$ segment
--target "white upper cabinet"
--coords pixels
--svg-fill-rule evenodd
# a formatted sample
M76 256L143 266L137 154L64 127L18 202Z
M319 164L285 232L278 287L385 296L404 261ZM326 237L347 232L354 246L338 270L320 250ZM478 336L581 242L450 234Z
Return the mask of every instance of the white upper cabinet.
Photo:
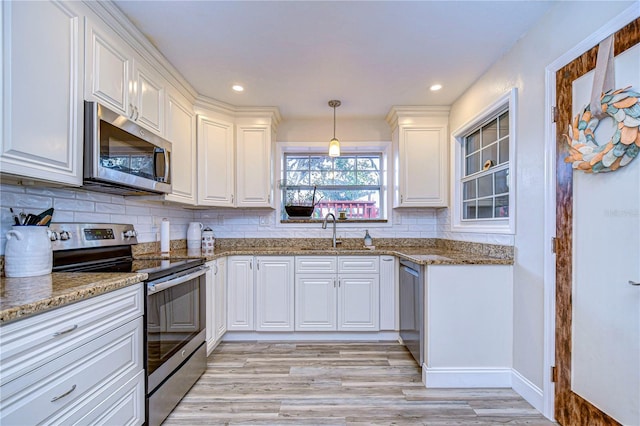
M82 92L83 70L82 66L83 38L82 16L84 6L78 2L7 2L2 2L2 75L2 134L0 145L0 167L2 173L58 183L79 186L82 182L82 145L83 113Z
M196 124L194 111L189 101L176 90L168 89L166 93L165 114L166 127L165 131L166 139L172 143L171 162L172 193L165 196L165 200L195 205L197 200L196 145Z
M209 118L199 114L197 119L198 195L197 205L210 206L233 207L235 199L234 194L235 181L234 152L233 123L218 119Z
M135 54L134 50L117 34L105 25L100 25L87 18L86 23L85 92L85 99L97 101L136 122L156 134L163 135L164 80L152 71L151 67Z
M393 107L386 118L392 129L392 138L394 153L394 207L446 207L448 203L448 107Z
M273 207L273 150L270 125L266 124L253 124L243 121L236 126L237 170L237 178L236 182L237 194L237 207Z

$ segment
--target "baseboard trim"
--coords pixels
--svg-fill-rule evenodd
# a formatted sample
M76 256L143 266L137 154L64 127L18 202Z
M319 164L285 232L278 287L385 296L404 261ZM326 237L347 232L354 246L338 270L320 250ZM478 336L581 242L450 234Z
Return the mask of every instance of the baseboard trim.
M512 388L530 404L536 409L542 413L544 413L544 402L543 391L529 380L513 368L512 373Z
M397 342L399 337L398 332L393 331L383 332L256 332L234 331L227 331L221 340L226 341L304 341L309 342L316 341L316 342L329 341L390 341Z
M427 388L478 388L482 387L493 388L508 388L512 387L512 368L429 368L423 365L422 371L422 376L423 382Z

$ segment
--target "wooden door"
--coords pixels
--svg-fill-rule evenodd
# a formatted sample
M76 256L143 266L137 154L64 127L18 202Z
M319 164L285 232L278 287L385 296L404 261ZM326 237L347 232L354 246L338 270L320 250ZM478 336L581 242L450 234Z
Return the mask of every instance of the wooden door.
M598 394L590 394L586 388L592 387L602 372L597 368L586 380L587 386L579 382L586 372L579 372L587 348L582 346L584 338L580 333L588 336L591 332L583 333L588 315L576 308L584 295L580 266L585 264L583 253L592 246L592 262L601 265L594 270L601 272L616 269L615 259L628 254L627 265L638 265L637 248L628 253L618 253L620 246L616 241L626 241L638 246L637 217L633 223L633 210L630 217L632 226L627 232L600 233L598 238L590 242L582 237L589 234L588 230L577 228L587 226L579 216L589 207L584 203L584 185L590 183L581 181L583 176L575 178L571 164L563 162L568 153L566 138L567 126L575 115L575 111L584 105L584 83L578 80L594 69L596 64L597 47L596 46L557 72L556 76L557 134L557 165L556 234L557 238L556 289L556 361L555 418L562 425L598 425L619 424L614 417L627 424L629 420L621 418L620 410L607 406L605 385L596 386L605 391ZM596 301L593 311L594 329L606 330L599 315L608 315L612 318L619 315L617 303L623 304L631 302L619 286L604 293L609 296L615 292L620 296L617 300ZM614 50L616 57L640 42L640 18L615 33ZM629 172L623 170L604 176L588 176L592 178L600 177L609 180L609 191L615 201L629 197L622 188L615 186L615 179L629 179L628 173L623 176L614 174ZM609 368L624 365L617 362L615 348L603 348L592 342L592 353L599 352L608 358L602 359L599 365ZM632 381L639 378L633 376L638 363L630 362L628 367ZM602 282L597 284L612 286L627 285L609 277L613 282ZM638 319L629 318L629 330L638 326ZM598 209L603 210L611 199L602 199ZM593 222L591 226L594 232L602 228L602 223ZM637 169L640 165L637 159L626 167ZM608 331L615 334L622 329L612 326ZM580 200L576 190L583 186ZM581 93L574 93L574 87L581 87ZM618 342L629 343L622 335ZM629 186L638 190L634 180ZM573 99L583 103L579 105L573 105ZM613 390L617 387L615 383L607 388ZM636 315L631 308L630 317ZM596 255L605 252L606 256Z

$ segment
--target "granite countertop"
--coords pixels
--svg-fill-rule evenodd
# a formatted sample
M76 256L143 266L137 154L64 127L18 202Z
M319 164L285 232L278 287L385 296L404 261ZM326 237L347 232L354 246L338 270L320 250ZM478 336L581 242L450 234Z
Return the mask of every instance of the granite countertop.
M47 275L33 277L15 278L1 277L0 282L0 324L43 312L75 302L135 284L146 279L148 274L142 273L98 273L76 272L74 273L54 273Z
M480 265L484 264L503 265L513 265L513 258L501 258L455 250L427 247L376 247L375 249L357 248L334 249L330 248L270 247L241 247L243 248L217 249L213 255L202 255L199 250L191 251L184 249L173 250L169 254L153 253L148 253L135 256L139 259L146 259L169 258L174 259L203 258L207 261L214 260L221 257L239 255L253 255L257 256L266 255L296 256L304 255L389 255L403 258L422 265L454 265L469 264Z

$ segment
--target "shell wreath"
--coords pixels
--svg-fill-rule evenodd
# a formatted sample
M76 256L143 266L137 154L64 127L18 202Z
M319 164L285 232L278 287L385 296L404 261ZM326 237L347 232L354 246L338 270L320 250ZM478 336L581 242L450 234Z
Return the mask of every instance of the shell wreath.
M573 168L590 173L595 173L613 171L630 163L640 153L640 94L627 88L604 92L600 99L602 111L615 120L617 128L610 140L604 145L597 144L594 133L601 120L592 115L588 104L581 113L574 118L569 128L569 135L564 134L570 147L570 153L565 162L573 162Z

